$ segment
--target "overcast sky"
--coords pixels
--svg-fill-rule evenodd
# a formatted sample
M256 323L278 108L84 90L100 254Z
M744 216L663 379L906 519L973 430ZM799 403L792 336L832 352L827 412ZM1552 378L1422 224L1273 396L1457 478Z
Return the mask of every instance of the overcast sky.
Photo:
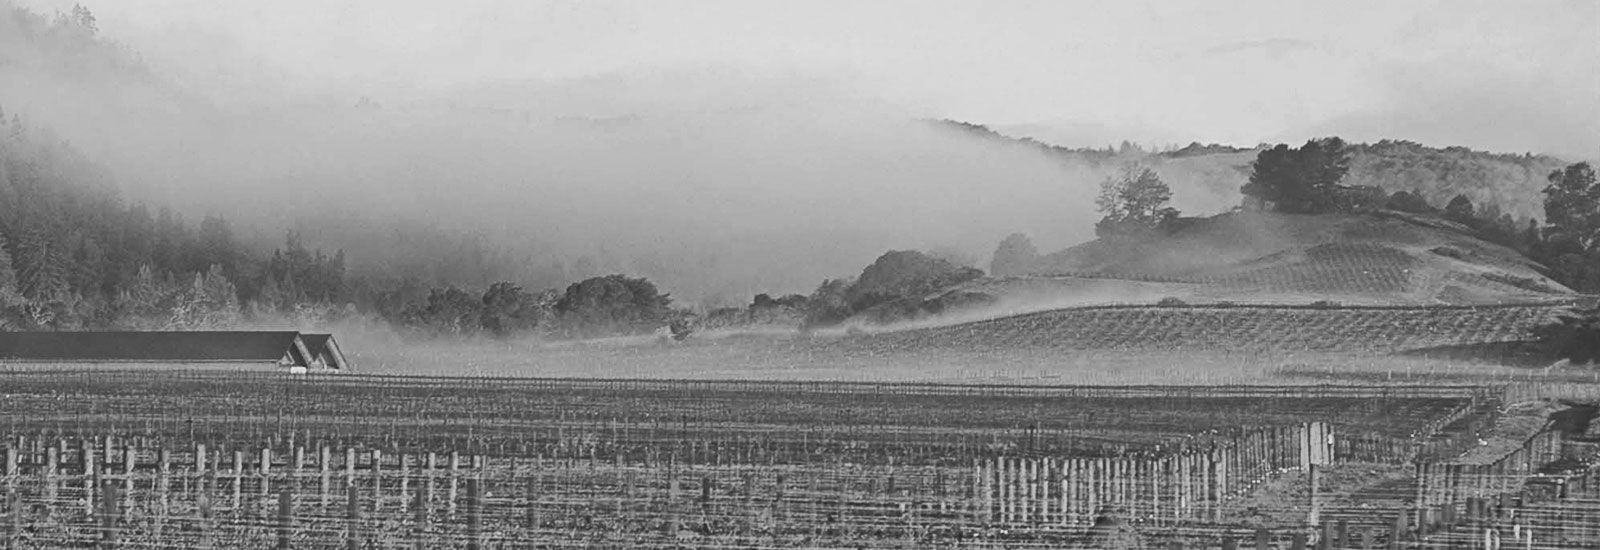
M353 0L24 0L47 10L82 2L98 14L105 32L158 59L191 48L216 48L219 38L267 66L288 72L305 89L356 90L379 99L508 79L554 80L668 70L754 71L764 75L824 80L863 96L887 101L923 116L948 117L995 125L1032 124L1095 128L1149 142L1213 141L1248 144L1338 132L1356 140L1395 137L1516 152L1534 150L1588 158L1600 153L1600 1L1478 1L1190 1L702 0L689 1Z

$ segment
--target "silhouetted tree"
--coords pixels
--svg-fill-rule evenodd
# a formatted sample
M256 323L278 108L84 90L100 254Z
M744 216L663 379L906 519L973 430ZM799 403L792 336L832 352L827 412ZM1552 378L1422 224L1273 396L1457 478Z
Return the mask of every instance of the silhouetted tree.
M659 292L654 284L643 278L630 278L620 274L592 278L570 285L554 307L563 328L569 335L587 337L617 334L638 334L652 332L667 323L671 296Z
M1096 202L1098 210L1104 215L1096 225L1097 236L1104 237L1135 234L1159 230L1177 218L1180 213L1169 205L1172 194L1170 189L1153 170L1135 165L1126 165L1119 176L1110 177L1103 181Z
M1475 209L1470 199L1464 195L1458 194L1449 201L1444 210L1444 217L1449 220L1468 225L1475 225Z
M1309 140L1298 150L1281 144L1258 153L1249 180L1241 189L1244 195L1270 203L1276 211L1287 213L1320 213L1330 211L1334 206L1333 191L1349 170L1350 155L1343 141L1336 137Z
M1544 189L1546 222L1545 238L1561 247L1563 252L1591 251L1600 241L1600 186L1596 186L1596 174L1588 163L1577 163L1549 174L1549 185Z

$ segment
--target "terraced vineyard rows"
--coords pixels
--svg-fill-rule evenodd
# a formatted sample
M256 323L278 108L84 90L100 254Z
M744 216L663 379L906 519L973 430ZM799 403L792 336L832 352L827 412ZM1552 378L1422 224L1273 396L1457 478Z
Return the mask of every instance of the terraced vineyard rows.
M980 351L1009 352L1031 350L1061 351L1112 350L1192 351L1197 350L1275 350L1356 353L1388 353L1434 347L1530 340L1532 329L1552 318L1559 309L1548 305L1510 306L1402 308L1394 307L1358 307L1330 308L1247 306L1220 307L1212 306L1175 307L1125 306L1064 309L944 327L878 334L826 342L818 345L833 349L879 353L921 350Z

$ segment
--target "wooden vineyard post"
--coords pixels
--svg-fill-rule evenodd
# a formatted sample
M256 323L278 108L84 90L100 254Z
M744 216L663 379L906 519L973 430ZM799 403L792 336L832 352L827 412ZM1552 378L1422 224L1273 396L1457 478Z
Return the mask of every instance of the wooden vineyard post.
M236 516L241 508L243 475L244 459L242 450L234 450L233 455L233 461L232 508Z
M534 532L540 528L540 521L538 509L538 480L530 478L525 481L525 497L524 499L526 508L525 513L525 529L529 532Z
M294 517L292 498L292 491L288 488L282 488L279 493L278 504L277 531L277 550L289 550Z
M369 476L372 480L374 496L373 511L378 514L383 509L382 476L382 451L378 449L374 449L370 451L371 466Z
M347 487L346 528L346 550L361 550L361 509L359 501L359 492L356 486L352 484Z
M1270 550L1271 533L1267 529L1263 528L1258 528L1255 533L1254 540L1256 550Z
M102 486L102 534L100 548L109 549L116 548L118 541L118 527L121 509L119 492L119 486L111 480L105 480Z
M20 494L13 490L6 494L5 499L6 508L5 529L5 550L16 550L18 546L18 538L22 529L23 506L21 501Z
M210 523L212 515L209 478L202 476L197 479L198 487L198 493L196 505L198 518L198 545L201 550L210 550L212 546Z
M331 462L332 458L331 449L325 444L319 446L318 463L320 472L320 502L324 512L330 503L331 477Z
M411 475L410 466L410 461L411 455L403 452L398 454L399 486L399 498L402 507L410 501L410 479Z
M478 479L476 476L466 479L467 504L467 550L482 550L482 514L483 502Z
M427 546L424 541L427 530L428 516L428 504L422 491L413 492L411 506L411 511L413 515L413 524L412 533L414 546L416 550L424 550Z
M1400 508L1392 526L1388 546L1389 550L1399 550L1402 546L1402 540L1406 532L1408 524L1406 510Z
M59 463L60 458L57 446L51 446L46 449L46 462L44 474L46 487L45 488L45 497L47 501L57 501L57 482L56 477L58 473Z

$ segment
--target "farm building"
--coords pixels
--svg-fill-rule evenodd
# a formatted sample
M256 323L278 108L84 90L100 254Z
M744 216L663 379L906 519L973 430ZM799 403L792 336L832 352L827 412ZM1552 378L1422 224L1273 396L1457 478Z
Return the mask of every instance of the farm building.
M121 364L139 365L158 364L282 367L293 369L312 368L344 369L347 363L330 335L315 335L316 351L308 345L306 337L295 331L192 331L188 332L0 332L0 364L91 364L102 366Z
M305 333L300 336L309 353L309 368L329 368L343 370L348 367L344 356L332 334L322 333Z

